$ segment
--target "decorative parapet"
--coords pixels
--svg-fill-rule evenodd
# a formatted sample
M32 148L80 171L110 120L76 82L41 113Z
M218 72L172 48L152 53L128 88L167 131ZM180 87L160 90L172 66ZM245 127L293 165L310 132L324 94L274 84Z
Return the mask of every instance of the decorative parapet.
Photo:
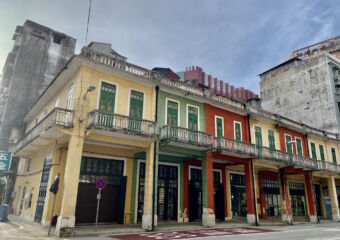
M157 124L153 121L141 119L134 118L118 114L104 112L97 110L95 110L89 113L88 128L93 128L113 132L120 132L126 134L140 136L150 138L157 138Z
M213 138L211 135L207 133L180 127L174 127L166 125L162 127L161 126L160 135L160 140L171 141L199 146L204 147L209 149L212 148L213 142Z
M73 112L70 110L59 108L54 108L51 112L42 119L39 123L26 133L24 137L19 141L16 147L16 152L17 152L49 129L54 126L62 127L67 128L71 128L73 125Z

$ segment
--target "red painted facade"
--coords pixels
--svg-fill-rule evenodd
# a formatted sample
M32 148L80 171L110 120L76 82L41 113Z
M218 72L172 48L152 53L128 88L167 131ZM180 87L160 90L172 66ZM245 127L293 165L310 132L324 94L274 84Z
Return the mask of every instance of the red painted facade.
M306 136L302 133L286 128L280 126L276 128L279 130L280 146L281 151L286 152L287 152L286 145L285 137L286 135L290 135L292 137L292 141L295 141L297 136L299 138L302 140L303 156L306 157L308 156L307 147L307 141ZM292 144L293 152L296 156L297 152L296 144Z
M215 136L215 116L223 117L224 131L224 137L232 139L234 139L234 121L240 122L241 123L242 135L242 141L245 142L249 143L249 128L248 123L247 116L245 116L235 113L207 104L205 104L205 113L206 125L205 123L206 128L206 132L211 134L211 135Z

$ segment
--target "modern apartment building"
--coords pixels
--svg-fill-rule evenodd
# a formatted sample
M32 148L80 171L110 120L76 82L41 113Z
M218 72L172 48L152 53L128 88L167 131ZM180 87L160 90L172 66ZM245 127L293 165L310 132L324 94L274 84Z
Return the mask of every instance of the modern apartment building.
M102 192L99 223L141 224L142 229L151 230L160 222L166 223L170 220L180 223L201 221L202 225L210 227L215 225L216 221L229 221L235 218L250 224L258 224L264 219L271 221L280 218L287 224L308 219L312 222L317 222L317 216L339 220L339 202L335 186L340 186L339 139L338 135L311 127L246 103L252 93L246 90L236 95L208 82L206 77L186 77L193 69L189 69L178 77L172 70L157 68L151 70L129 63L126 58L113 51L110 44L92 43L82 49L81 53L72 57L23 119L26 125L25 133L16 146L15 154L21 158L12 207L15 213L32 221L47 225L50 219L53 194L48 191L56 174L60 172L60 182L53 217L56 221L56 233L60 236L74 235L75 226L79 224L93 224L95 220L96 196L95 180L100 177L106 178L107 186ZM314 195L315 182L319 187L319 192ZM316 156L311 147L314 143Z

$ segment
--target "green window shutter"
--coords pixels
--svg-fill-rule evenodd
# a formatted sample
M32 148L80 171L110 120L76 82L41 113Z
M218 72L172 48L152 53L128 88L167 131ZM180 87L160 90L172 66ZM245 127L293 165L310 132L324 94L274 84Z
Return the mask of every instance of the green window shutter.
M258 147L262 147L262 135L261 128L257 126L255 126L255 136L256 146Z
M141 119L142 119L143 115L143 97L144 99L143 93L132 90L130 96L130 107L129 116L134 118Z
M301 139L297 138L296 139L297 152L298 156L303 156L302 147L302 143Z
M269 147L271 150L275 150L275 138L274 131L269 129L268 132L268 137Z
M317 159L316 152L316 148L314 143L311 143L312 158L312 159L316 160Z
M323 145L319 145L320 157L323 162L325 161L324 150Z
M292 145L291 140L292 142L292 137L288 135L286 135L286 152L290 154L293 154Z
M189 106L188 109L188 129L193 130L198 130L198 109L195 107L193 107Z
M116 87L115 85L103 82L101 84L100 97L99 106L99 110L112 113L114 112L115 102L116 91Z
M222 118L217 117L216 120L215 126L216 128L216 137L223 137L223 129Z
M336 153L335 148L331 148L332 158L334 164L337 164Z
M194 132L198 130L198 108L189 106L188 109L188 121L189 137L189 141L196 142L198 142L198 133L196 132Z
M234 123L234 124L235 140L239 142L241 142L241 124L237 122Z
M255 126L255 136L256 150L256 154L258 158L261 158L262 156L262 135L261 128L257 126Z
M167 125L175 127L179 126L178 125L178 103L172 101L168 101L167 104Z

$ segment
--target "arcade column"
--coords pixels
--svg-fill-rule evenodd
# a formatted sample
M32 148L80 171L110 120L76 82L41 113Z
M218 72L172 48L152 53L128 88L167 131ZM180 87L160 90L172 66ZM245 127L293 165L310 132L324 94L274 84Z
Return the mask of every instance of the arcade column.
M338 203L336 187L335 181L333 176L329 176L327 180L328 182L329 198L330 196L332 211L332 217L334 221L340 221L339 207Z
M152 230L152 206L153 182L153 178L154 156L154 149L155 145L153 142L146 151L146 155L145 176L145 181L144 200L144 204L142 220L142 228L146 230ZM154 225L157 226L157 215L155 210L154 215Z
M202 221L202 225L205 226L210 227L215 226L214 202L214 198L213 177L213 161L212 152L208 152L205 154L203 154L202 161L202 201L203 208Z
M290 199L289 186L285 170L285 168L281 168L278 175L279 183L280 195L281 201L282 221L285 224L292 225L293 223L292 213L291 208Z
M252 160L248 160L244 165L245 179L245 183L247 203L247 222L252 225L256 224L257 220L258 221L255 211L255 201L254 182L254 177L252 164Z
M84 137L84 131L78 131L77 127L73 131L69 141L65 167L63 191L62 199L61 204L60 216L58 217L55 232L57 236L62 237L67 237L74 236L75 218L75 212L77 200L79 178L83 147Z
M308 204L310 216L310 222L315 223L317 223L317 219L315 202L315 198L313 185L312 178L312 173L310 172L304 174L305 178L305 182L307 194Z

